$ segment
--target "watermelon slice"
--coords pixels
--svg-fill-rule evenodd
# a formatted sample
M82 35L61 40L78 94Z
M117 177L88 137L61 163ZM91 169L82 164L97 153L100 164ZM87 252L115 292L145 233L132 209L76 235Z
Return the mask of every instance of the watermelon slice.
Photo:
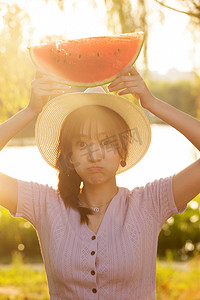
M122 69L129 65L133 64L136 60L142 47L144 39L144 32L138 32L136 33L132 33L110 36L102 36L55 42L48 43L29 47L31 57L35 65L50 73L51 73L66 80L69 85L80 86L93 86L102 85L111 82Z

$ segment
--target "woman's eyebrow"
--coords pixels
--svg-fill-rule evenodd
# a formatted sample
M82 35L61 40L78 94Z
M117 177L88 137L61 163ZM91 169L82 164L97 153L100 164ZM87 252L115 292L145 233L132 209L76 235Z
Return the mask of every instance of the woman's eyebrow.
M90 135L82 134L81 134L76 137L78 138L82 138L82 137L86 138L90 138Z
M97 133L97 136L100 137L102 136L103 137L107 136L105 137L111 137L112 136L110 132L104 131L106 132L103 132ZM91 135L87 134L80 134L79 137L91 138Z

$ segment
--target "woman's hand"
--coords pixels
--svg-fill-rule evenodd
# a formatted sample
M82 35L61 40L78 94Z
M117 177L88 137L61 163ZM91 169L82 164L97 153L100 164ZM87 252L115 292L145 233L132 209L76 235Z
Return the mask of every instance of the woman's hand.
M30 101L28 107L34 114L38 115L42 110L44 106L48 101L51 96L61 95L62 94L71 87L67 85L66 81L55 76L44 73L37 69L36 73L35 78L32 82L31 94Z
M117 77L108 87L109 91L113 91L122 90L117 94L119 95L132 94L134 98L136 98L144 108L148 109L151 105L151 104L154 99L154 97L149 90L144 81L140 75L133 66L128 66L119 73Z

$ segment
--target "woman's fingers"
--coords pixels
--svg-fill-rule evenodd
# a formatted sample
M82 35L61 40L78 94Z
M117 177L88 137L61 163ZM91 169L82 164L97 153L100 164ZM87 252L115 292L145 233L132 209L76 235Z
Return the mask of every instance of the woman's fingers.
M32 82L31 87L32 87L31 91L31 95L29 105L30 109L31 109L35 112L39 113L43 108L46 103L47 103L51 96L61 95L71 87L69 86L68 86L66 81L50 74L45 73L40 70L37 69L35 76L35 78Z
M140 101L140 103L143 107L147 107L149 104L150 99L152 99L152 95L141 76L140 75L133 66L129 66L125 68L118 74L118 75L116 79L108 86L109 91L115 91L119 90L118 95L132 94L136 99Z
M41 96L48 96L59 95L64 93L64 90L51 90L51 92L44 90L39 90L39 89L35 91L36 93L37 94Z
M123 88L133 86L137 86L139 82L139 81L138 77L130 76L122 76L118 77L115 81L114 80L112 84L108 86L109 91L117 90Z
M140 77L139 73L136 71L134 67L130 66L128 67L127 67L119 73L117 77L108 87L109 91L115 90L119 89L119 83L124 82L130 82L139 81Z
M34 89L35 94L37 94L39 96L45 95L50 96L60 94L62 94L70 88L67 86L60 85L56 84L52 85L44 84L46 85L36 86Z
M135 68L131 65L126 67L120 72L119 72L118 76L124 75L124 74L139 75L139 74Z
M41 69L37 68L35 74L35 78L40 78L47 75L47 74L42 71Z
M125 68L118 74L118 75L116 79L108 86L109 91L115 91L120 90L120 92L118 92L118 95L132 94L138 101L140 99L140 95L143 89L143 81L141 77L134 67L133 66L129 66Z
M123 90L118 93L118 95L122 96L120 95L132 94L135 99L139 101L140 99L139 95L136 93L135 89L131 88L127 88Z
M32 87L37 88L35 89L39 88L51 91L51 90L56 89L61 89L68 90L70 87L65 84L54 83L50 84L48 83L44 83L40 84L40 83L33 82L32 85Z
M71 87L69 86L68 86L65 80L52 75L40 71L42 70L38 69L36 71L35 78L32 82L32 88L35 94L39 96L46 96L59 95L65 93L63 92L67 90Z

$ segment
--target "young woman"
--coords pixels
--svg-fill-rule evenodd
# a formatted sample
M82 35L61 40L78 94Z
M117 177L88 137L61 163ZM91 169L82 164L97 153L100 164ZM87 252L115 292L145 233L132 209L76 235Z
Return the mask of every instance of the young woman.
M40 184L25 182L0 174L0 204L6 208L15 216L20 216L30 221L37 230L46 270L51 300L76 299L150 300L155 299L156 265L157 239L163 224L170 216L184 210L188 202L200 192L200 161L198 160L179 173L167 178L160 179L141 187L130 190L117 186L115 176L135 165L146 154L150 141L150 128L147 120L140 108L120 96L102 93L95 89L88 90L84 93L68 93L61 95L67 87L64 81L45 75L33 81L30 103L26 108L0 126L0 147L2 147L40 113L36 127L36 138L38 147L46 162L59 171L58 190ZM109 86L110 91L120 90L119 95L134 94L140 102L141 106L181 132L196 147L200 150L200 122L156 98L151 94L143 80L134 68L130 66L123 70ZM48 102L51 95L58 96Z

